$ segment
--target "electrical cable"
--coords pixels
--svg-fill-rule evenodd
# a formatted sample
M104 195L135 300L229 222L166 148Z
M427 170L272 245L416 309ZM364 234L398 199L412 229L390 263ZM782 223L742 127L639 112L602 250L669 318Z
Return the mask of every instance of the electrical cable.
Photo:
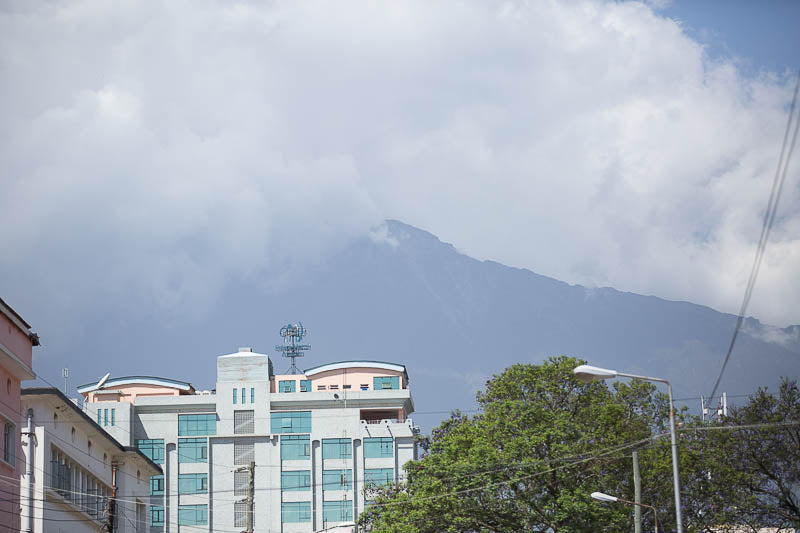
M741 304L733 334L720 371L713 388L712 392L709 396L709 401L713 400L725 371L737 339L752 294L775 217L783 186L796 141L800 124L800 117L795 116L798 93L800 86L800 71L794 91L777 167L763 221L755 257L747 284L743 300ZM795 123L794 133L790 145L788 141L793 119ZM787 144L789 148L787 153Z

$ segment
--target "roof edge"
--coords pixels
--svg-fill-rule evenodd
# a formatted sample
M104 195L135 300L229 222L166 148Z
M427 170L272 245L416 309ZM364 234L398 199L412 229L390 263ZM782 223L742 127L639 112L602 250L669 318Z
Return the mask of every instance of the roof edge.
M134 453L157 471L163 473L162 467L154 462L136 447L126 446L122 445L110 434L99 425L62 392L58 389L54 387L32 387L30 388L22 388L20 392L20 396L32 396L49 395L57 397L60 401L68 406L86 422L95 429L114 446L122 452L127 452Z
M103 388L107 388L111 385L116 385L140 383L152 385L161 385L182 390L194 390L192 383L172 379L153 376L121 376L119 377L111 378L104 384ZM77 386L78 393L85 393L92 392L98 389L97 385L99 381L85 384Z

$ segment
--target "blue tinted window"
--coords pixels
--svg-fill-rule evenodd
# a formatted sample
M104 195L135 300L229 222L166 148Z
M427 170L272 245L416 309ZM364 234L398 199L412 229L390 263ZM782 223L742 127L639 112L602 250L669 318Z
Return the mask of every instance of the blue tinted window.
M323 522L328 523L352 521L352 500L344 500L342 501L323 501Z
M306 411L304 412L271 412L271 433L275 434L280 433L311 433L311 412Z
M399 376L395 376L391 377L374 377L374 390L393 389L399 389Z
M164 506L156 506L152 505L154 506L150 506L150 526L164 526Z
M241 402L242 404L246 404L246 388L242 387L241 390Z
M281 487L282 491L311 491L311 475L310 470L301 470L299 471L283 471L281 474Z
M158 476L152 476L150 479L150 495L164 495L164 478L163 474Z
M279 383L279 392L284 393L295 392L296 382L295 380L280 380Z
M233 388L232 391L233 392L232 399L233 397L232 402L233 404L237 404L237 394L238 390L237 388Z
M281 506L282 515L281 518L282 523L292 523L311 522L311 502L283 502Z
M208 490L208 474L204 473L194 473L190 474L179 474L178 479L178 490L179 494L193 494L206 493Z
M208 521L208 514L207 505L203 504L204 505L179 505L178 510L178 525L207 525Z
M203 438L180 438L178 444L178 463L207 463L207 439Z
M364 469L364 480L365 484L370 483L377 486L385 485L393 483L394 473L394 469L390 468L380 468L376 469Z
M211 435L216 435L216 414L186 414L184 415L179 415L178 424L179 422L178 434L182 436Z
M165 455L164 439L139 439L135 441L138 449L155 463L159 464L163 464Z
M322 455L323 459L344 459L352 457L352 447L350 439L322 439Z
M348 469L346 470L323 470L323 475L322 479L323 483L323 490L348 490L352 489L352 471Z
M287 435L281 437L281 459L286 460L301 460L310 459L310 436L299 436Z
M312 389L312 384L311 380L300 380L300 392L310 392Z
M251 403L255 403L255 390L256 389L252 388L250 390L250 401Z
M390 437L382 437L378 438L363 438L364 446L364 458L370 458L393 457L394 453L393 446L393 439Z

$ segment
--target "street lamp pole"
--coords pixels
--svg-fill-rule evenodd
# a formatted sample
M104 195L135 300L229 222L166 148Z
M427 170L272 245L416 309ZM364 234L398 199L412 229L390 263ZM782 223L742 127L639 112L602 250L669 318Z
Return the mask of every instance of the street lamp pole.
M600 501L609 502L620 502L639 507L644 507L652 509L654 518L655 529L654 533L658 533L658 524L657 511L655 507L650 505L634 502L626 500L613 496L599 492L593 492L591 495L592 498Z
M596 367L589 365L580 365L573 370L577 379L583 382L588 382L609 379L617 377L624 377L662 383L667 384L670 407L669 416L671 440L673 476L673 485L675 504L676 526L677 533L683 533L679 478L678 456L677 443L675 424L675 411L671 384L668 380L660 378L624 373L613 370Z

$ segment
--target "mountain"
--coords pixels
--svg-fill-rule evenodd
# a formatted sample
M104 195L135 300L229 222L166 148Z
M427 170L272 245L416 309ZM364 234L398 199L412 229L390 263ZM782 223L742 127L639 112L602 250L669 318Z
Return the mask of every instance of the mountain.
M298 366L309 367L337 360L362 358L397 362L407 365L418 413L415 417L427 432L453 408L474 409L474 394L491 375L516 362L539 362L550 355L565 354L581 357L592 364L671 379L678 399L709 393L719 370L737 318L700 305L617 291L611 288L591 288L569 284L525 270L470 258L431 234L397 221L391 221L351 244L324 263L288 277L278 289L267 280L250 280L230 284L212 311L193 321L177 325L110 315L92 331L94 345L83 347L81 360L72 362L73 376L84 374L83 384L111 369L112 375L135 374L158 375L192 381L198 387L213 387L216 356L246 345L271 355L277 372L290 366L274 354L280 325L300 320L309 328L312 349ZM750 318L743 329L720 388L732 395L749 394L762 384L774 390L782 375L797 377L800 366L800 326L778 329ZM699 408L699 399L685 400L693 409Z

